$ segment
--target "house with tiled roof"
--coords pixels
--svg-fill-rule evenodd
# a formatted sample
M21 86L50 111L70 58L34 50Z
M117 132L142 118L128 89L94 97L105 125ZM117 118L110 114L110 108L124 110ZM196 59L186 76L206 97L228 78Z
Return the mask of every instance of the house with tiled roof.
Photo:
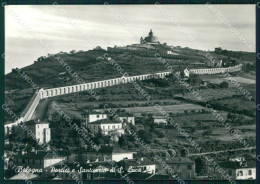
M157 163L159 173L161 174L165 174L170 176L173 175L178 174L178 176L184 179L193 179L195 176L195 162L189 158L183 157L172 157L170 158L166 158L165 163L166 163L168 167L164 167L161 163Z
M35 150L37 151L27 152L29 153L23 152L19 153L19 154L14 156L14 162L17 166L21 166L24 168L28 167L31 168L47 168L49 167L60 163L68 158L68 155L61 154L55 153L52 151L38 150L40 151Z
M104 119L108 119L108 115L105 113L97 111L94 111L90 112L84 112L81 114L83 119L85 119L85 122L86 124L94 122L100 120Z
M101 146L99 150L98 151L90 148L85 151L82 153L72 153L69 159L71 161L69 162L78 161L82 163L96 162L110 160L118 162L124 159L133 159L133 156L136 152L125 150L117 147L107 146Z
M129 124L135 125L135 118L133 114L125 112L118 112L117 115L118 119L122 122L131 123Z
M118 133L119 135L124 134L124 131L123 126L121 122L118 122L114 120L101 119L103 120L100 120L93 122L87 124L87 128L92 132L94 133L98 133L100 130L103 134L108 135L109 135L113 133Z
M140 157L142 158L129 159L125 159L120 162L120 163L123 167L123 169L127 172L148 173L152 174L155 173L156 169L156 165L155 162L154 162L149 159L145 157Z
M233 161L229 160L229 161L220 162L219 165L225 172L228 176L229 176L234 180L245 180L256 179L256 160L238 161ZM210 171L210 177L213 179L222 178L220 179L225 179L222 174L219 173L216 169L216 168L209 166L208 170Z
M39 144L48 143L51 139L51 129L49 127L49 123L47 122L43 122L39 120L37 121L32 120L30 121L25 122L25 126L29 129L31 130L32 134L28 136L36 135L35 136L35 137Z

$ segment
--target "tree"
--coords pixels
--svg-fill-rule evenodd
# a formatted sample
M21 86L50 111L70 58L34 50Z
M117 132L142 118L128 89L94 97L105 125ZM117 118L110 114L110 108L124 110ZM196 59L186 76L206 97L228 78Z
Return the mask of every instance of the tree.
M126 135L121 135L119 139L118 143L120 146L121 147L126 146L128 142L125 136Z
M71 50L70 53L70 54L74 54L76 51L75 50Z
M222 82L222 84L221 82L219 86L222 88L228 88L229 87L229 83L225 81Z
M197 174L201 174L206 165L205 162L205 160L201 159L203 158L197 157L195 160L195 171Z
M188 150L184 148L185 149L180 150L180 156L182 157L186 157L188 154Z
M138 135L141 139L142 140L146 143L151 143L152 141L152 134L148 132L147 132L144 130L139 130L137 133Z

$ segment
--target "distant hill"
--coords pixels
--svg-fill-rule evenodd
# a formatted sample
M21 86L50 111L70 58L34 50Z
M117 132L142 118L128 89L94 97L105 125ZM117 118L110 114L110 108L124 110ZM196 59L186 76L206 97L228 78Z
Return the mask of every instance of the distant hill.
M167 68L161 64L157 58L153 57L145 57L136 55L129 53L110 53L102 49L95 50L83 51L69 53L61 52L53 56L59 57L66 62L70 69L86 82L102 80L122 76L104 57L105 52L106 53L119 64L124 71L129 73L129 75L137 75L167 70ZM31 78L34 83L40 87L47 88L70 85L77 83L66 70L66 68L60 65L57 59L50 55L38 57L40 58L31 65L23 68L20 70L23 71ZM26 80L20 76L21 75L14 70L5 76L5 90L8 91L18 89L18 90L32 88L32 86L26 82ZM205 56L205 52L188 48L170 47L162 44L153 46L153 49L159 52L165 52L168 50L184 55ZM164 58L175 70L182 70L187 67L192 68L196 68L205 67L203 61L199 62L198 61L170 59ZM255 57L253 53L232 52L232 57L236 57L251 58ZM220 54L211 53L216 57L224 57ZM137 47L137 45L132 45L129 47Z

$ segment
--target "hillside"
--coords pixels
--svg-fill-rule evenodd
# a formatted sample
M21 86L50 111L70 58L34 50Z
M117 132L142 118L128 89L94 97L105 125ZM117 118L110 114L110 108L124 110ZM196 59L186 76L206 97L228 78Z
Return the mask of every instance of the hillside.
M15 70L5 76L5 85L6 103L15 113L19 115L30 99L35 89L33 89L33 84L42 88L49 88L72 85L78 83L73 78L71 74L67 71L65 67L60 64L56 58L60 57L69 67L69 69L76 73L81 78L86 82L96 81L119 77L123 75L118 72L114 66L110 64L103 54L107 54L106 57L110 57L126 72L130 75L137 75L157 72L161 71L165 71L168 69L153 55L141 55L126 51L117 53L104 50L99 48L93 50L76 52L72 51L69 53L61 52L54 55L54 57L50 55L40 57L32 65L22 68L19 73ZM205 51L193 50L188 48L172 47L161 45L156 45L148 49L144 47L140 49L140 45L130 45L122 48L142 50L143 51L154 51L154 53L165 53L166 51L170 51L174 54L178 55L191 56L201 58L205 55ZM161 86L162 90L166 92L166 96L159 92L160 90L151 90L153 86L149 87L148 91L155 95L153 98L158 99L168 99L176 95L181 96L188 92L182 87L174 82L169 85ZM204 60L161 58L167 62L176 71L183 71L186 67L193 68L205 68ZM242 57L247 58L251 58L255 54L251 53L237 52L237 58L239 63L247 62L251 63L248 67L244 67L245 72L240 72L240 76L250 79L255 79L255 62L253 61L238 59ZM122 96L121 100L128 100L134 97L129 96L131 88L126 87L127 94ZM227 51L223 54L212 52L209 53L216 58L224 57L224 55L229 56ZM20 74L23 72L31 79L32 83L28 83ZM254 93L255 89L255 85L251 85L252 87L246 85L246 88ZM115 88L116 92L111 96L115 96L114 99L119 98L119 92L116 86ZM232 97L233 93L230 91L228 96ZM73 103L80 103L80 98ZM235 57L235 52L231 52L233 57ZM121 94L123 89L119 87ZM164 84L164 80L159 82ZM207 93L208 89L203 91ZM102 101L106 101L104 98Z
M40 87L49 88L60 86L71 85L76 83L68 72L67 72L65 67L61 66L56 58L59 57L69 66L71 70L80 76L85 82L96 81L116 77L120 77L120 73L116 71L116 69L104 58L104 54L106 53L119 64L124 71L129 73L129 75L137 75L168 70L153 54L151 57L137 55L129 52L121 53L113 53L102 50L91 50L89 51L81 51L77 52L73 51L69 53L61 52L52 56L51 55L38 57L40 58L31 65L20 69L23 71L31 78L34 83ZM5 76L5 90L8 91L16 89L25 89L32 88L32 86L14 70ZM163 58L176 70L182 71L185 67L194 68L198 68L205 67L203 60L198 61L194 61L191 59L187 60ZM152 50L156 52L163 53L169 50L178 54L190 56L205 56L205 52L186 48L172 48L162 45L153 46ZM238 59L243 55L243 60L239 61L241 62L245 61L245 56L249 56L246 58L252 58L253 53L245 53L237 52ZM217 54L212 52L210 54L217 58L225 57L227 54ZM234 57L236 52L232 52L232 57ZM137 46L134 45L130 48L137 47ZM129 49L129 46L125 47Z

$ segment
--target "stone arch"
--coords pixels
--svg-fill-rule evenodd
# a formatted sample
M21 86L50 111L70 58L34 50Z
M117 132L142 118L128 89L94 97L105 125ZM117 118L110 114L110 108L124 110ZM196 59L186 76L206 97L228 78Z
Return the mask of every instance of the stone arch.
M78 90L78 86L75 86L75 92L79 91Z
M63 88L64 92L65 95L66 93L66 88Z
M107 86L110 86L110 81L107 81Z
M54 91L50 90L51 93L50 96L53 96L53 92Z
M62 94L62 88L58 88L60 89L60 93L58 94Z
M100 82L101 87L103 87L103 82Z

